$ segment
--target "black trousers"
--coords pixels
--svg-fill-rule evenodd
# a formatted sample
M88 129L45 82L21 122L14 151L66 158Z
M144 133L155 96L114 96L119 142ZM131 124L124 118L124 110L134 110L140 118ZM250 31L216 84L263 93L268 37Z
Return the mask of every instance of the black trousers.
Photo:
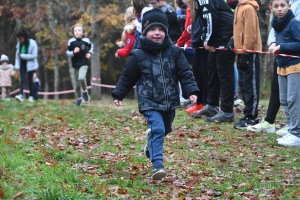
M274 64L273 73L271 84L271 91L268 108L267 111L265 121L266 121L271 124L272 124L275 122L276 116L280 107L279 87L278 81L277 66L276 60L274 60Z
M257 110L259 102L260 88L260 58L259 54L254 53L250 55L251 57L247 70L242 70L238 69L239 75L239 85L241 93L243 97L244 105L245 103L244 111L244 115L247 117L252 118L256 118L258 114L258 110ZM240 54L238 57L238 61L240 60L241 56Z
M26 63L27 62L21 61L20 70L20 94L24 96L23 93L25 87L26 81L26 77L27 75L27 80L29 92L30 92L29 96L33 96L33 75L35 71L31 71L27 72L27 68Z
M200 94L198 96L197 103L206 104L208 89L208 80L207 63L208 51L207 51L204 49L198 49L198 48L194 50L194 53L192 66L193 74L195 78L197 85L200 90Z
M219 106L219 98L221 98L221 111L232 113L233 112L234 94L234 64L235 56L234 52L230 51L217 50L216 52L209 52L208 61L208 93L207 104L214 106Z

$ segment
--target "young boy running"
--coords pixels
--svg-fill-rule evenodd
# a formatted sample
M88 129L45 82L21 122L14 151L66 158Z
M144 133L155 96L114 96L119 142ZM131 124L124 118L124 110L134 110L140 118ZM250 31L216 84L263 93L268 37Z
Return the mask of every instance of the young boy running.
M167 17L161 9L155 8L144 13L142 24L142 34L139 40L137 49L133 50L127 61L125 68L115 88L112 93L114 103L118 106L122 106L122 101L136 84L137 91L139 110L144 116L148 123L147 137L148 139L147 144L149 156L153 166L152 177L155 180L159 180L167 176L163 163L163 151L164 137L172 131L172 123L175 116L175 109L180 107L179 90L178 81L181 83L183 98L189 98L191 102L196 103L197 99L196 95L199 91L190 67L180 48L174 45L168 35L168 22Z

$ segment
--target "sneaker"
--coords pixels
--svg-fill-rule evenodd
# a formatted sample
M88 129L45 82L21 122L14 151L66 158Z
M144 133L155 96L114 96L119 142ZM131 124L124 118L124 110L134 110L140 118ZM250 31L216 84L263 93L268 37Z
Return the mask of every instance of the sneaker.
M194 112L202 109L203 108L203 104L194 104L193 106L188 108L187 110L186 108L186 112L190 114L194 113Z
M16 95L15 98L20 101L23 102L23 97L20 93L19 95Z
M34 100L32 96L29 96L28 101L30 102L34 102Z
M80 106L82 102L82 99L78 99L76 103L76 106Z
M277 140L278 144L286 146L300 146L300 138L294 135L289 133L289 134L284 135L283 137Z
M283 136L289 133L289 129L288 124L286 125L282 128L275 132L277 135Z
M83 92L83 98L85 102L86 100L86 102L90 100L90 96L89 96L88 92Z
M150 158L150 154L149 149L147 145L147 143L144 147L144 154L149 160ZM147 141L148 142L149 135L148 135L151 130L149 127L146 131L146 135Z
M165 170L163 166L156 166L158 167L153 167L152 174L152 179L155 180L161 180L161 179L166 177L166 175L167 175Z
M212 117L216 115L219 111L218 109L212 110L208 108L208 105L204 106L200 111L201 112L198 112L193 115L192 116L196 118L208 117Z
M274 133L275 133L275 124L271 124L266 121L263 120L262 122L255 125L252 125L251 127L251 125L247 127L247 131L258 132Z
M255 125L259 123L259 119L258 118L252 119L249 118L245 116L246 117L244 117L238 121L234 123L234 128L239 129L246 129L249 125L251 126Z
M206 123L207 122L219 122L217 123L224 122L233 122L234 120L234 116L235 115L231 114L228 116L226 116L224 112L221 109L216 115L212 117L209 117L205 118Z
M234 96L234 106L237 106L242 103L242 101L239 97L238 94Z

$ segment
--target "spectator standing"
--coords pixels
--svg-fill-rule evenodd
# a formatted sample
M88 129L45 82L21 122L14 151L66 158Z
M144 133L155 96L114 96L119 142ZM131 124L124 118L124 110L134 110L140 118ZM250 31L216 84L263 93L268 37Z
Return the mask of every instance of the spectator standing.
M1 63L0 68L0 85L2 93L2 100L10 100L10 89L12 85L12 77L15 73L13 64L9 64L9 58L4 54L2 54L0 60Z
M229 41L228 49L232 49L233 47L237 49L243 49L234 51L238 54L238 57L239 85L245 106L243 111L244 117L238 121L234 123L234 128L243 129L250 125L254 125L258 123L260 119L257 119L258 114L258 110L260 87L260 57L258 53L252 53L242 51L244 50L251 50L262 51L262 45L258 19L257 12L259 9L258 3L254 0L239 0L237 7L234 14L234 27L233 40Z
M124 44L124 46L120 45L123 47L119 49L118 49L116 53L115 52L115 57L118 58L128 57L133 47L135 41L135 37L134 33L136 28L133 23L133 22L135 19L134 11L132 6L126 9L124 20L125 18L125 25L124 29L122 33L122 44Z
M275 59L274 61L273 72L271 86L271 93L270 95L268 107L265 119L260 122L260 123L253 126L249 126L248 125L247 130L255 132L261 132L274 133L274 132L278 135L283 136L289 133L289 128L288 123L282 128L276 131L275 128L275 119L280 107L279 88L278 79L277 68L277 64ZM296 20L300 21L300 1L298 0L292 0L290 1L289 1L291 5L291 10L294 14ZM269 34L268 40L269 48L269 52L273 52L273 50L276 46L275 33L273 28L272 28ZM287 122L289 122L289 117L287 114Z
M38 68L39 67L37 59L38 53L38 47L36 41L32 39L28 39L30 38L25 30L22 30L17 33L18 42L16 48L15 65L15 69L20 75L20 88L19 95L16 95L15 98L20 101L23 102L25 94L24 96L23 92L25 87L26 81L26 77L27 79L29 91L29 96L28 101L33 102L34 102L33 95L32 85L33 75L34 73Z
M234 64L235 56L234 52L226 51L216 51L216 47L222 47L226 46L233 34L233 13L225 1L214 0L200 1L195 0L197 8L196 11L201 18L203 26L203 47L210 52L207 59L208 81L208 95L205 107L202 108L197 115L199 117L206 116L206 122L230 122L234 121L233 107L234 101ZM221 96L221 105L219 111L219 99Z
M177 15L175 10L171 5L167 3L163 0L157 0L158 3L154 4L153 6L157 8L159 8L167 15L168 21L168 33L172 41L173 41L175 45L178 39L181 35L181 29L177 19Z
M291 54L296 56L300 56L300 22L295 19L295 15L293 13L290 9L291 5L290 5L288 0L271 0L270 3L271 4L270 9L275 16L272 21L272 26L275 30L275 34L276 46L271 52L276 58L279 89L280 102L285 111L287 119L289 119L289 133L285 135L281 138L277 140L279 145L290 146L300 146L300 114L299 116L300 108L300 94L299 90L300 84L300 59L298 58L279 56L279 54Z

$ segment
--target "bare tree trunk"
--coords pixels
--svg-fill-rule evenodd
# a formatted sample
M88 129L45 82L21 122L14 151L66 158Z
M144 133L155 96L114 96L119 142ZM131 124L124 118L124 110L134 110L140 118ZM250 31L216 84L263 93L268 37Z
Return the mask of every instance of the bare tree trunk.
M83 12L81 13L85 12L85 5L84 0L80 0L79 5L80 9L79 7L80 12Z
M52 31L54 36L53 40L54 44L54 92L56 92L58 91L59 83L59 74L58 57L58 36L55 29L55 22L53 14L53 6L54 6L52 1L48 1L49 8L47 12L48 20L49 25ZM56 94L54 97L55 99L59 99L59 95Z
M94 45L94 51L91 60L91 77L94 78L101 78L100 73L100 68L101 70L100 63L100 40L101 26L100 22L96 21L94 17L95 17L95 15L99 14L99 10L98 1L96 0L91 0L90 2L91 10L91 14L94 19L93 23L91 25L91 40ZM92 86L91 93L91 94L95 100L99 100L101 97L101 87L96 86ZM91 80L91 83L100 83L100 80Z

